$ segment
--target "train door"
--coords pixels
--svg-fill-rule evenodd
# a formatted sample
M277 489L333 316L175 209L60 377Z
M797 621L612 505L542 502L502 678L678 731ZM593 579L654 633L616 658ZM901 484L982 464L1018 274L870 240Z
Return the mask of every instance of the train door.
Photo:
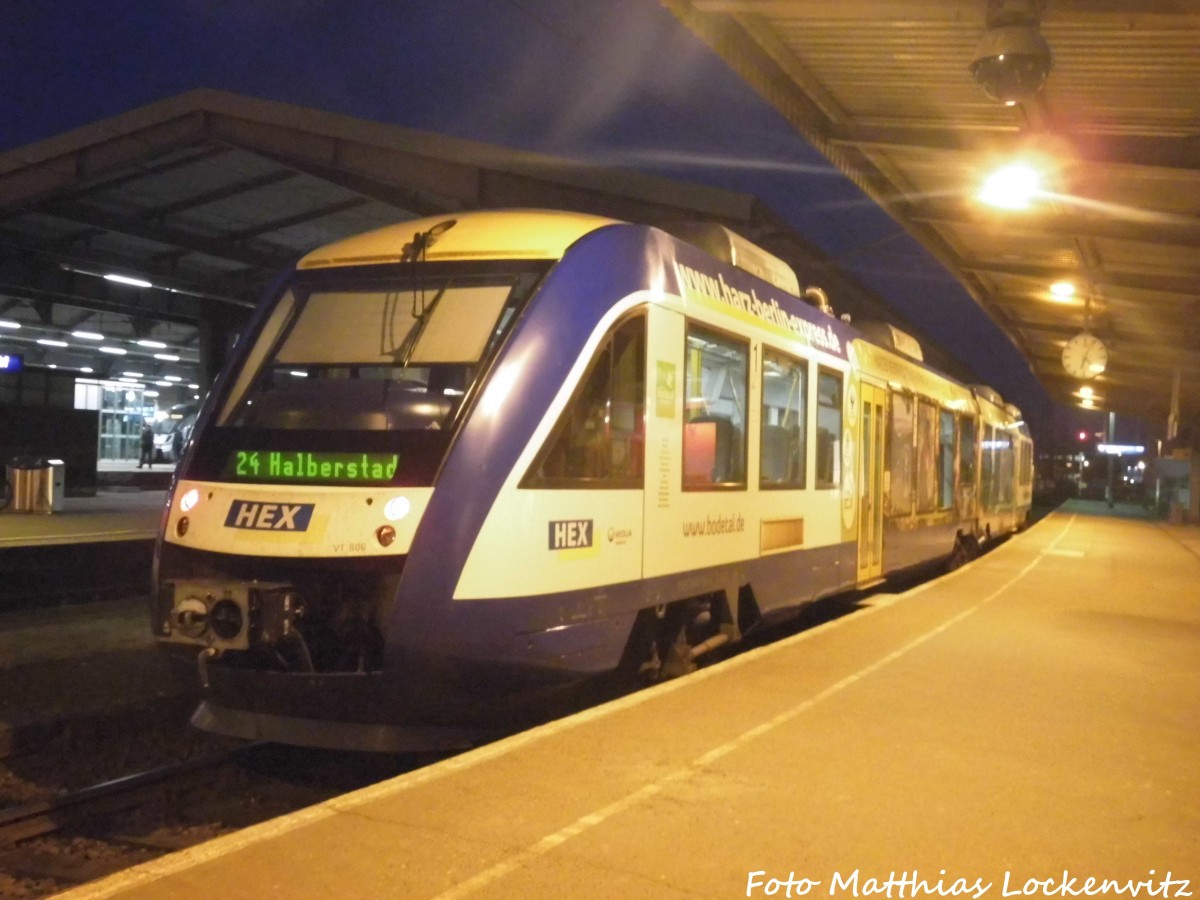
M860 472L859 519L857 581L860 585L882 577L883 510L883 479L885 405L887 393L885 389L863 382L861 386Z

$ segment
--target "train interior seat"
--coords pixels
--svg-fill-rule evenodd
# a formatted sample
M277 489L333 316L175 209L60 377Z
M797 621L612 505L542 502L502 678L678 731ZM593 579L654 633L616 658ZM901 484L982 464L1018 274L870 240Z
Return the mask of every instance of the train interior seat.
M741 456L742 448L741 430L736 427L729 417L717 415L701 415L691 420L685 427L685 462L684 483L689 486L725 483L742 480L743 475Z
M796 441L796 429L776 425L764 425L762 429L761 469L760 478L763 483L784 483L793 481L795 477L793 451Z

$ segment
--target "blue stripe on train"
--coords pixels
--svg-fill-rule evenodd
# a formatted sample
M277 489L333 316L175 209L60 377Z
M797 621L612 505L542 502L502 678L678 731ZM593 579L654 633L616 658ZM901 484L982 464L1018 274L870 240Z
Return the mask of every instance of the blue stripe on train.
M522 597L445 604L438 620L440 632L447 638L443 652L461 659L468 658L581 675L601 673L615 667L621 659L637 610L652 606L662 597L679 597L719 590L729 584L750 584L765 620L823 596L847 590L854 575L856 547L852 542L830 546L786 552L740 562L603 587ZM438 643L421 637L419 647L436 655Z

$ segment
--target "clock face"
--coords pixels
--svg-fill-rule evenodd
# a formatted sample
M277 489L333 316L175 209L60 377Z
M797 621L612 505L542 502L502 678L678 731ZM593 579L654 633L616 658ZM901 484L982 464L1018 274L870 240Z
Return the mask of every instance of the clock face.
M1088 332L1082 332L1068 341L1063 350L1062 361L1065 371L1072 376L1083 379L1090 379L1103 372L1107 365L1107 349L1101 340Z

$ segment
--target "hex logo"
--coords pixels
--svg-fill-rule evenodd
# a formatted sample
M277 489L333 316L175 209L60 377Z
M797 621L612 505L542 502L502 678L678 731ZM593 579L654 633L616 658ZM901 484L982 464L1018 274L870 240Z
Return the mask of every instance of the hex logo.
M315 504L262 503L234 499L231 505L224 524L227 527L256 530L302 532L308 529Z
M559 550L589 548L593 546L593 520L562 520L549 522L549 550Z

